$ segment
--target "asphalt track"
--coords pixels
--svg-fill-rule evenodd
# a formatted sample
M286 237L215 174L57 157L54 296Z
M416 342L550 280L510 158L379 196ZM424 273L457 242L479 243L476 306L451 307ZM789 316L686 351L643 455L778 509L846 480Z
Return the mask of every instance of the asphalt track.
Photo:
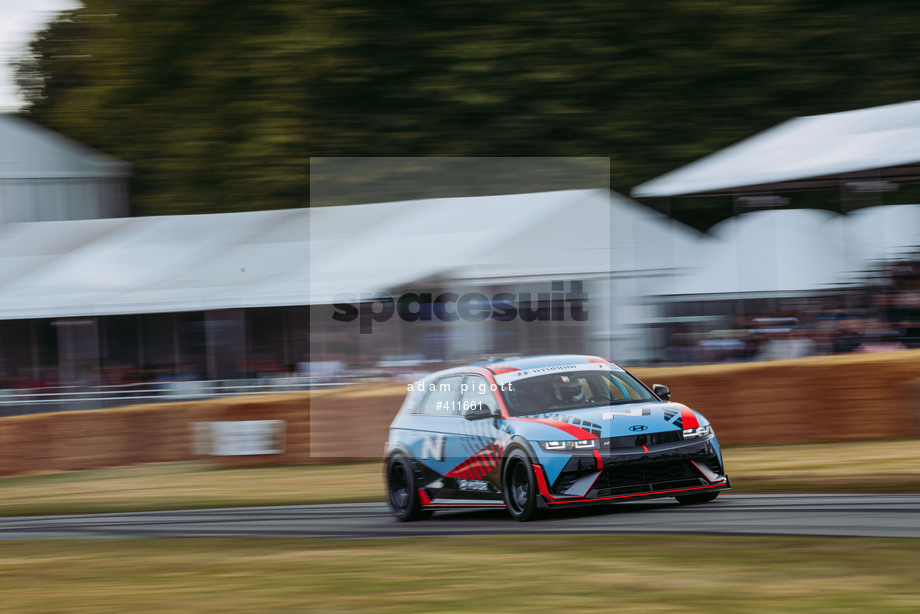
M724 495L710 503L694 506L682 506L670 499L556 511L545 519L524 523L513 522L503 510L439 512L431 520L409 523L396 523L383 503L261 507L85 515L0 518L0 541L40 539L210 537L282 537L372 538L534 534L659 534L768 535L920 538L920 495Z

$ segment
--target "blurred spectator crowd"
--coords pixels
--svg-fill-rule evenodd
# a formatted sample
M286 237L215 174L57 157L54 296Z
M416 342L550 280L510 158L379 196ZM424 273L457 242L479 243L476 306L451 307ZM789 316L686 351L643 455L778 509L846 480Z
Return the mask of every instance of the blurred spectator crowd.
M920 259L883 263L852 288L796 301L796 309L736 316L733 327L715 329L698 326L686 326L672 331L661 361L670 364L775 360L840 353L889 351L920 347Z

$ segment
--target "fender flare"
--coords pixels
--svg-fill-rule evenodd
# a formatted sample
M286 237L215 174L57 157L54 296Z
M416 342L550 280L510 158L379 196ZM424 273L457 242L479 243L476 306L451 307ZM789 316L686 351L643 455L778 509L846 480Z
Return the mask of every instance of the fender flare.
M398 444L389 450L384 460L384 468L386 471L387 463L390 458L396 455L401 455L407 459L414 474L416 484L422 484L425 482L423 470L421 465L408 448L402 444Z
M522 449L529 458L532 464L539 464L539 459L533 446L527 439L519 435L515 435L502 451L501 470L500 476L504 474L505 463L510 453L516 449Z

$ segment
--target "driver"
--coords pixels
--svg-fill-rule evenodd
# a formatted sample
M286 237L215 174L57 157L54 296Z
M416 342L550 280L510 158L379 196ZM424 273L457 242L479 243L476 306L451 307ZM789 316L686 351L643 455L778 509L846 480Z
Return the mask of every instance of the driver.
M575 404L582 403L586 401L585 391L580 380L576 378L565 375L560 375L553 383L553 393L556 399L565 404Z

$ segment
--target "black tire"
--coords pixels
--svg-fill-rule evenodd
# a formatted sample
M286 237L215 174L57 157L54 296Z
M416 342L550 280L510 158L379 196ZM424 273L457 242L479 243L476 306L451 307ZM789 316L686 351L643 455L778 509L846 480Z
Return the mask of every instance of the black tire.
M418 493L413 469L408 458L400 454L396 454L388 458L386 466L386 483L388 503L393 513L399 521L404 522L425 519L431 517L432 511L422 509Z
M502 487L505 504L510 515L517 521L522 522L535 519L539 516L540 510L537 499L538 495L538 490L533 467L527 455L521 450L513 450L505 461L502 478Z
M714 500L719 496L719 491L707 493L679 496L675 497L678 502L683 505L693 505L706 503Z

